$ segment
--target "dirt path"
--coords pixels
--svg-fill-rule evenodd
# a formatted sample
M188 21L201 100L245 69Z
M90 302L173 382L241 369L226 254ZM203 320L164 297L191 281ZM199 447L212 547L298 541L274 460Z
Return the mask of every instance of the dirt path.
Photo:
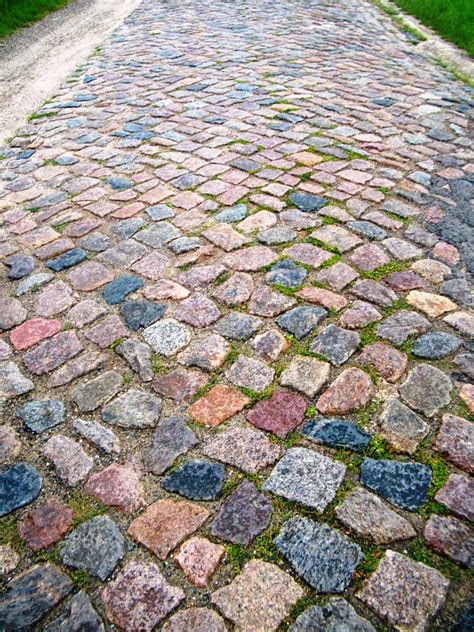
M135 7L140 4L141 0L75 0L67 7L50 14L42 21L20 31L0 43L0 144L13 135L23 124L26 118L40 106L46 98L51 96L78 65L88 57L95 47L99 45L107 35L123 21Z

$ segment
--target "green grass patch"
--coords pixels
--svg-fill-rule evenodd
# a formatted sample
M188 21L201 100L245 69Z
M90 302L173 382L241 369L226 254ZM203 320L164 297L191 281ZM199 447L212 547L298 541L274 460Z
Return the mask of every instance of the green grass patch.
M413 262L401 261L390 261L390 262L373 270L369 271L360 271L360 277L362 278L376 280L382 279L392 273L404 271L410 268Z
M416 17L425 25L433 29L447 40L466 50L470 55L474 57L474 3L470 0L393 0L397 5L408 13Z
M107 509L102 504L80 492L75 492L68 502L69 508L74 512L73 527L75 527L84 522L91 519L96 516L106 513Z
M41 19L50 12L65 6L69 4L69 0L0 0L0 38L8 35L18 29Z

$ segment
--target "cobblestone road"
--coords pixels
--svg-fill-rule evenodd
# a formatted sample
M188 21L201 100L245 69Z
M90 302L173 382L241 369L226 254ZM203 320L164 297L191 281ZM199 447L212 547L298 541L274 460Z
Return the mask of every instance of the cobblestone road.
M0 568L4 589L0 597L0 629L222 632L424 630L470 630L469 582L473 561L473 503L474 321L467 273L473 270L472 237L473 162L467 122L472 91L420 55L388 17L366 1L166 2L146 0L1 152L0 301L0 461Z

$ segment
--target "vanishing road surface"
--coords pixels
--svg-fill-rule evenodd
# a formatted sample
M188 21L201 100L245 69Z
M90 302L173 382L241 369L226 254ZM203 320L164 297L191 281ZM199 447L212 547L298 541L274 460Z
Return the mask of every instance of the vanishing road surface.
M473 560L474 453L473 318L469 281L474 265L472 246L474 166L468 119L473 92L419 52L386 15L366 0L180 1L145 0L1 152L0 444L1 630L109 630L182 632L361 631L460 631L473 629L468 590Z

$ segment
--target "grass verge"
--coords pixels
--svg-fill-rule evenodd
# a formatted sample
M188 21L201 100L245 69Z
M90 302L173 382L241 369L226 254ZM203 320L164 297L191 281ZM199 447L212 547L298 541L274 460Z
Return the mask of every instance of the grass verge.
M0 38L4 37L18 29L41 19L50 12L65 6L69 4L70 0L0 0Z

